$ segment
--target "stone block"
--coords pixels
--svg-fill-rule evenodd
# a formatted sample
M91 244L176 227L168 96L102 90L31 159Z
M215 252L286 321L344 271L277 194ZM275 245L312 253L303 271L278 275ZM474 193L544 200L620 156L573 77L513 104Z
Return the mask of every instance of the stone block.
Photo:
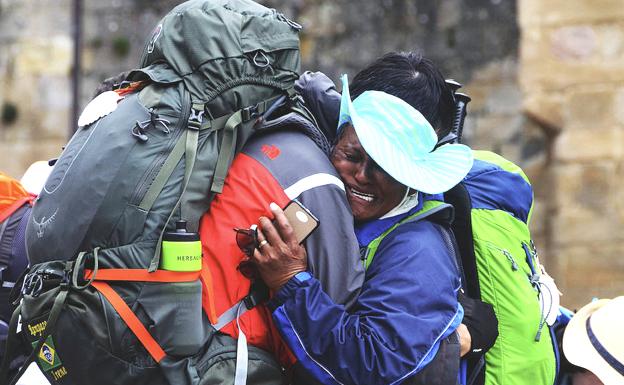
M624 223L622 216L618 214L613 205L617 190L621 182L612 177L617 173L618 162L608 161L587 165L565 165L557 166L553 172L553 215L552 219L553 239L553 244L557 247L597 242L603 242L607 243L624 241L624 234L620 231Z
M576 23L582 20L586 22L598 22L606 20L620 19L624 18L624 9L621 0L551 0L547 1L539 0L524 0L518 2L520 18L520 21L523 26L532 25L556 25Z
M561 277L555 277L559 288L563 294L562 304L570 308L578 308L591 301L593 297L604 298L610 298L624 294L624 260L622 256L624 252L624 242L606 244L591 243L585 245L569 247L561 247L556 251L561 267Z
M46 160L60 156L62 146L66 143L66 140L43 140L27 142L23 141L0 141L0 150L2 167L2 171L15 178L20 178L31 163L40 160Z
M567 95L564 101L564 124L566 129L585 130L589 131L610 129L615 125L617 89L611 85L605 84L598 86L571 87L566 93Z
M570 162L602 160L618 159L622 157L624 142L624 134L621 129L612 129L599 127L594 125L591 129L577 130L565 130L555 139L553 156L556 160L564 162Z
M607 61L619 61L624 60L624 25L621 23L605 23L596 27L599 39L599 50L601 59Z
M496 115L484 114L473 119L474 125L474 131L471 136L471 145L475 148L485 149L497 152L501 152L501 146L508 143L515 134L517 134L521 127L521 117L514 115Z
M25 38L19 42L19 50L16 51L15 64L18 76L38 75L43 74L62 76L68 76L72 65L72 42L69 36L63 35L57 35L49 38Z
M624 87L620 87L619 89L618 87L617 93L615 97L615 108L614 106L615 113L615 117L617 124L619 124L623 129L624 127Z
M572 26L565 26L552 30L550 35L551 53L557 59L563 61L584 61L591 60L594 55L598 45L598 41L597 35L592 26L586 25L574 25Z
M528 93L523 100L523 109L525 113L530 118L546 131L546 132L554 134L562 130L564 124L563 119L563 97L559 94L539 92L534 92L532 93Z
M607 42L607 38L594 31L595 27L584 24L553 28L530 28L523 32L523 38L521 42L520 57L521 62L520 73L520 80L525 92L537 90L555 91L559 92L570 86L585 84L594 84L598 81L605 84L624 81L624 61L618 57L606 59L610 51L616 51L620 48L608 47L613 43ZM589 27L593 32L587 32Z

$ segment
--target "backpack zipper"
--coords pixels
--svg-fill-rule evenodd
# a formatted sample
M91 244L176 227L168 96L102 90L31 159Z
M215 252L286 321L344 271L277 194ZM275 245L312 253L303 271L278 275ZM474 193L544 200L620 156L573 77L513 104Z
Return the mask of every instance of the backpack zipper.
M511 264L511 267L512 271L516 271L519 269L518 265L512 255L508 250L500 248L491 243L487 243L488 247L496 250L500 252L508 259Z
M130 200L131 205L139 205L145 194L153 182L160 169L164 163L167 157L174 147L183 131L184 125L188 124L188 120L190 115L190 99L185 90L181 108L182 116L181 116L174 130L169 143L165 149L161 151L157 158L153 161L145 175L142 182L136 188Z
M531 284L538 292L540 296L544 295L541 290L539 282L540 275L538 273L535 267L534 258L537 254L535 246L531 239L531 245L532 251L526 243L522 242L522 246L525 252L526 256L526 261L531 271L531 275L528 277ZM538 329L534 339L537 343L541 338L542 329L546 323L545 310L543 307L543 300L540 300L540 320L538 325Z

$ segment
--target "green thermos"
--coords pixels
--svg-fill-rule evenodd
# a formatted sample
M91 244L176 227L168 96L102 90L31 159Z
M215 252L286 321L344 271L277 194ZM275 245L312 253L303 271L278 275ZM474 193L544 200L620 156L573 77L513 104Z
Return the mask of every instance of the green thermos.
M202 267L202 259L201 261L202 249L199 234L194 232L188 232L186 227L187 223L184 219L176 222L176 230L171 232L166 232L163 237L161 261L161 269L172 271L185 272L200 271Z

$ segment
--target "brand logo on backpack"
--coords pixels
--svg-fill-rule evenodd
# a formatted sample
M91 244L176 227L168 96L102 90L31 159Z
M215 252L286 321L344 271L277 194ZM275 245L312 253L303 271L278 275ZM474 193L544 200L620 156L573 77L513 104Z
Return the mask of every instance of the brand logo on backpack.
M270 159L273 160L276 158L280 155L281 151L277 146L273 145L268 145L266 144L261 147L261 151Z
M46 219L46 216L42 217L40 221L36 221L38 220L33 216L33 223L35 224L37 232L37 237L41 239L44 235L46 228L54 222L58 209L50 216L50 217Z
M151 37L149 42L147 52L151 54L154 50L156 41L159 37L162 31L162 24L159 24L154 30Z

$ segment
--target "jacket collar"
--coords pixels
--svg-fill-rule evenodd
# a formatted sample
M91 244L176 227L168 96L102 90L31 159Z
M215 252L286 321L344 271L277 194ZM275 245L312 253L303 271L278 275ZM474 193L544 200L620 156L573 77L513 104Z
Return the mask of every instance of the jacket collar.
M371 242L397 223L407 217L421 210L425 201L434 200L442 201L443 197L442 194L437 194L433 195L421 193L419 192L420 199L417 205L407 212L383 219L375 219L360 223L355 225L355 233L360 247L366 247Z

